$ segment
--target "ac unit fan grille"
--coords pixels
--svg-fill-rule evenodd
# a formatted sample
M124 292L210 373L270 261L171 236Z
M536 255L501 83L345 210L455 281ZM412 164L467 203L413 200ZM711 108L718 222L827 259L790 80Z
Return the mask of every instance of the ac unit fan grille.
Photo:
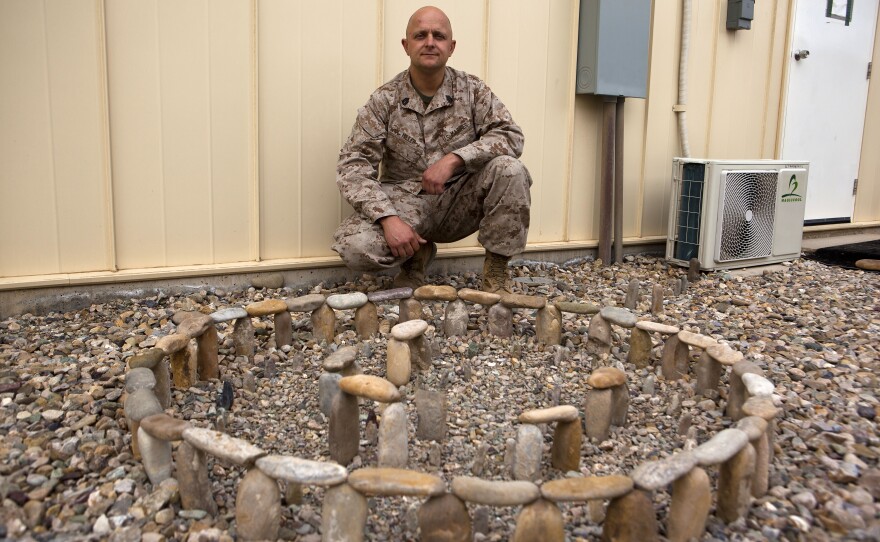
M778 171L733 171L726 174L725 183L720 245L719 261L729 261L770 256L772 248Z

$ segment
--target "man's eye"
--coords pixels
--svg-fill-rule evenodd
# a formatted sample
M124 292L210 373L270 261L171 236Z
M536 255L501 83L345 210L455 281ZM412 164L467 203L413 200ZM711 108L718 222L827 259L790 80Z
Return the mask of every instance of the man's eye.
M442 34L434 34L434 39L437 40L445 40L446 38L446 36Z

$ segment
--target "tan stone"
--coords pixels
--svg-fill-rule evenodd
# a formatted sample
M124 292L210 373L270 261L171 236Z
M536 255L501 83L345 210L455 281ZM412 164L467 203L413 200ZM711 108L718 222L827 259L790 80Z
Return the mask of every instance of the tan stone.
M516 542L531 542L535 541L550 542L563 542L566 538L562 513L554 503L541 499L523 507L517 518L515 531L512 540Z
M412 362L419 370L423 371L431 369L432 365L432 352L430 343L423 334L409 341Z
M405 299L401 299L399 303L399 317L398 322L403 322L411 320L419 320L424 319L422 303L418 300L413 298L407 298Z
M198 375L201 380L219 379L219 347L217 331L215 325L211 325L196 339L197 345L197 360L196 362Z
M509 308L542 309L546 304L546 298L542 296L532 296L520 294L506 293L501 296L500 302Z
M614 367L602 367L593 371L587 381L590 386L597 389L606 389L625 384L627 379L626 373Z
M603 542L620 541L637 541L641 542L657 540L659 531L655 510L649 493L641 490L634 490L621 497L616 498L609 504L603 528L602 538Z
M414 290L413 295L414 298L421 301L453 301L458 299L458 293L453 286L445 285L424 285Z
M343 484L327 489L323 500L322 515L322 526L323 540L345 542L361 542L364 538L364 529L368 510L367 499L348 484Z
M537 485L529 481L490 481L472 477L459 476L452 479L452 492L462 500L473 503L494 506L514 506L528 504L540 498L540 490Z
M721 364L727 366L731 366L743 359L743 355L740 351L735 350L726 343L719 343L710 346L706 349L706 353Z
M687 542L693 539L701 539L705 531L705 527L712 501L712 497L709 477L703 469L697 467L674 482L667 529L670 542Z
M289 346L293 344L293 333L291 313L286 310L274 314L274 334L275 346L279 349L285 346Z
M214 500L207 468L207 461L205 453L182 441L174 452L175 476L179 482L181 507L185 510L203 510L215 516L217 512L217 506Z
M650 363L651 353L653 344L649 333L635 326L631 332L629 344L630 348L627 357L627 361L640 369L646 368Z
M425 320L417 319L412 319L395 325L391 330L391 336L395 339L402 341L411 340L423 335L430 325Z
M339 381L339 386L342 391L356 396L365 398L384 403L396 402L400 400L401 396L399 391L395 385L389 381L380 377L369 375L356 375L344 377Z
M561 313L554 305L547 305L539 310L536 319L536 337L541 343L549 345L557 345L561 343L562 329Z
M379 333L379 329L378 310L376 304L369 302L355 310L354 323L358 338L362 340L367 340Z
M664 335L673 335L677 334L681 331L679 327L646 320L636 322L636 328L649 332L655 332Z
M233 338L236 355L246 356L250 358L254 356L255 349L254 328L250 316L236 319L233 328Z
M175 388L185 390L193 386L198 381L197 370L197 354L193 345L189 344L186 347L171 354L171 362L172 380Z
M752 477L755 467L756 454L754 447L748 443L743 449L729 460L723 463L719 470L719 477L717 495L716 515L728 524L735 521L747 513L751 497L751 485Z
M236 496L236 535L241 540L277 540L281 522L281 497L277 482L256 468L251 468L238 485Z
M183 439L182 432L192 425L187 421L175 418L163 413L159 413L143 418L140 423L142 428L151 435L156 438L167 441L179 441Z
M563 478L544 483L541 488L543 498L558 502L574 502L598 499L612 499L625 495L633 490L633 482L628 476L619 475L599 476Z
M768 420L755 416L749 416L741 419L732 427L739 429L745 432L750 442L754 443L757 440L761 438L761 436L765 434L769 426Z
M251 317L256 317L269 315L273 315L280 312L284 312L288 310L287 303L281 299L270 299L252 303L246 306L245 309Z
M486 306L490 306L499 302L501 298L499 294L487 292L466 288L465 288L458 291L458 297L465 301Z
M436 475L426 474L412 470L392 468L361 468L349 474L348 483L356 490L367 495L396 496L419 496L426 497L435 496L445 493L446 486L442 479Z
M576 407L569 405L560 405L560 406L531 410L522 413L517 420L522 423L536 424L558 422L571 422L579 419L579 414Z
M880 271L880 260L876 259L860 259L855 262L855 266L860 269L872 271Z
M751 495L756 498L761 498L766 494L769 488L770 441L768 433L766 432L754 443L755 453L755 466L751 482Z
M602 442L608 438L611 424L613 405L612 389L593 389L586 392L584 403L584 411L586 435L590 438Z
M154 369L158 363L162 361L166 354L162 349L155 347L142 351L128 359L128 367L132 369L142 367L150 369Z
M628 411L629 399L629 391L626 385L621 385L611 388L612 394L612 409L611 424L615 426L621 427L625 425Z
M580 419L577 418L572 421L561 421L557 422L553 437L553 442L551 448L551 466L564 472L579 470L583 433L582 425Z
M412 368L410 347L406 342L391 338L387 344L387 357L386 376L389 382L397 386L402 386L409 382Z
M199 336L206 331L209 327L213 325L213 319L210 315L206 315L199 313L195 313L190 317L185 319L177 328L177 333L184 335L190 338L194 338Z
M591 319L589 324L588 335L591 342L595 342L607 346L609 352L612 339L612 330L610 324L599 314L595 314Z
M327 305L323 304L311 313L311 323L313 332L313 336L316 342L325 342L329 344L333 342L336 334L336 319L334 310Z
M329 423L328 437L329 447L329 455L332 460L344 466L348 465L359 452L360 430L358 400L356 396L342 392L335 394L332 402Z
M703 349L706 349L719 343L713 338L700 334L683 330L678 333L678 338L687 345Z
M663 377L667 380L677 380L688 374L689 350L688 345L681 341L677 335L671 335L666 340L661 358L661 367Z
M663 301L664 295L664 291L663 286L659 284L655 284L652 288L651 307L651 313L656 315L663 314L664 310Z
M420 540L427 542L472 542L472 522L465 504L462 500L451 494L445 494L440 496L429 498L419 509L418 516L420 535Z
M156 347L162 350L166 355L170 355L183 349L186 348L189 343L190 338L182 334L176 333L160 337L156 343Z
M779 413L779 409L774 405L772 400L770 397L762 396L758 396L754 397L750 397L742 406L742 413L746 416L757 416L769 421L776 417Z

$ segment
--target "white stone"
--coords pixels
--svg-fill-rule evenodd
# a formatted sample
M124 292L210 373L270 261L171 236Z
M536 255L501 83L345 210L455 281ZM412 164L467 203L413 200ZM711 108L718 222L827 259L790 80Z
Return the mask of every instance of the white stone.
M750 395L755 396L768 396L772 395L775 389L773 383L764 377L753 373L744 373L741 378Z
M428 328L428 323L423 320L417 319L415 320L409 320L395 325L391 330L391 334L393 338L402 341L412 340L424 334L424 333Z

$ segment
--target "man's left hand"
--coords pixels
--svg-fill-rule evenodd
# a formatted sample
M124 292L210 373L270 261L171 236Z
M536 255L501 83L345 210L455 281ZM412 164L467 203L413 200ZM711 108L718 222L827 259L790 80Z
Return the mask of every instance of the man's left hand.
M454 153L449 153L425 170L422 177L422 187L428 194L437 195L442 194L445 189L445 183L461 168L465 165L463 159Z

